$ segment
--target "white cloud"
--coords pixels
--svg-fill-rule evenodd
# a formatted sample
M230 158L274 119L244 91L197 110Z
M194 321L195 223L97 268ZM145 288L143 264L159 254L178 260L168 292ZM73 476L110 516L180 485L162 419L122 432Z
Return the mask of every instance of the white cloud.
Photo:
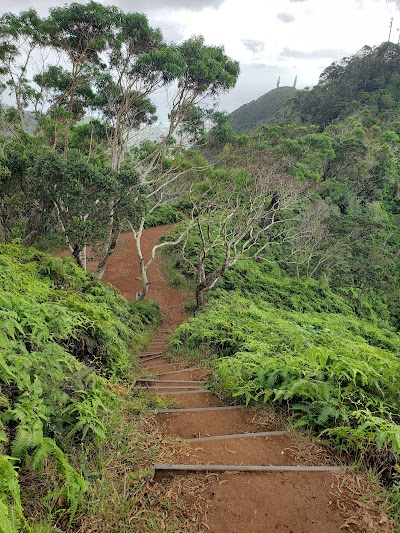
M293 15L286 13L279 13L278 12L277 17L281 22L286 23L290 23L295 21L295 17Z
M252 39L242 39L241 41L245 46L247 48L252 52L254 53L261 52L264 50L265 46L265 42Z
M343 49L320 49L314 50L310 52L305 52L297 50L293 50L285 47L280 56L301 59L319 59L323 58L332 59L340 59L349 54Z
M168 41L178 41L196 35L203 34L207 44L224 45L227 54L240 62L242 72L236 90L222 99L223 105L230 110L246 102L248 98L254 99L275 86L277 77L281 74L282 84L291 85L295 75L299 76L298 87L317 83L320 72L334 60L357 51L366 44L374 46L388 39L389 18L394 16L392 40L397 41L397 29L400 25L400 13L396 7L400 0L245 0L156 0L100 0L105 4L116 4L129 11L139 10L147 13L151 24L162 29ZM0 0L0 10L17 12L28 7L34 7L44 15L49 6L63 5L69 0Z

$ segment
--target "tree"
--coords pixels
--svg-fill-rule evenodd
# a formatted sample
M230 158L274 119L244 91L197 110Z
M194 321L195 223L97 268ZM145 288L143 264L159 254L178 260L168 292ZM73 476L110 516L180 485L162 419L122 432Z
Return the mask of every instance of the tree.
M51 203L62 228L65 214L75 212L75 220L80 220L82 233L100 204L107 214L96 221L107 226L101 230L104 237L97 273L100 278L117 242L123 221L130 211L129 221L136 229L139 242L147 213L166 202L182 188L180 184L192 174L187 166L182 167L181 146L176 142L181 130L189 131L194 139L202 126L203 110L223 92L234 86L239 72L238 63L229 59L221 47L206 46L202 37L192 38L179 45L165 43L160 30L151 28L145 14L125 13L119 9L91 1L86 4L74 3L64 7L52 8L48 17L42 20L34 10L18 15L6 14L0 20L0 55L3 89L12 88L17 111L22 122L29 101L36 110L36 136L56 153L62 153L70 172L72 168L70 150L83 152L96 176L104 176L108 173L120 184L112 187L106 208L101 190L96 195L90 183L91 198L83 200L79 193L73 206L73 195L68 196L70 204L66 210L55 198ZM169 131L149 150L131 150L137 143L133 138L139 127L154 122L156 109L150 97L157 91L168 86L170 93ZM61 180L60 169L67 171L56 154L53 163L57 162L57 176ZM78 124L89 112L94 115L89 124ZM128 165L136 179L124 181ZM81 174L74 177L69 173L66 183L79 182ZM36 65L35 60L43 57L47 60ZM80 157L81 168L88 168ZM78 139L84 140L83 145L79 147ZM57 53L57 62L50 62L54 57ZM78 259L80 252L73 255Z
M191 215L192 227L183 240L181 251L183 261L187 263L196 276L196 302L198 307L204 306L206 293L213 288L221 277L239 260L246 259L267 258L269 247L283 243L289 236L289 228L297 216L294 208L299 206L300 195L302 188L300 182L289 175L267 170L263 165L256 166L245 171L211 173L209 177L192 195L193 206Z
M322 251L320 246L328 237L327 219L334 214L334 210L323 201L313 200L300 216L294 228L290 240L290 257L294 257L296 279L300 280L302 268L306 277L313 277L315 274L327 260L338 253L338 249L334 246Z
M150 283L147 276L147 271L154 260L159 249L168 246L178 245L191 226L190 222L184 231L178 238L155 245L152 249L150 259L146 262L142 250L141 241L146 221L158 208L177 201L190 191L191 186L197 181L202 179L202 173L209 169L209 163L194 151L182 151L180 147L170 150L169 154L164 154L164 158L160 161L143 185L143 202L139 217L137 217L137 212L133 213L133 217L128 217L130 227L134 235L142 282L142 289L137 296L139 300L146 297ZM156 145L148 148L157 150Z
M169 130L160 143L147 145L147 149L134 151L135 162L140 174L140 182L146 192L147 205L139 220L130 222L137 246L139 263L141 269L142 289L138 296L143 299L148 291L147 269L150 263L145 263L141 249L141 239L147 215L159 207L168 203L187 192L192 179L196 180L196 174L205 171L209 165L202 159L192 154L184 155L183 145L176 144L174 135L181 127L187 129L188 124L187 120L193 110L198 108L204 101L215 100L220 93L234 86L239 72L238 64L227 57L221 47L205 46L202 38L193 38L175 47L175 51L180 71L175 73L178 77L175 87L169 117ZM157 54L152 54L142 63L149 65L158 61ZM191 132L196 136L196 128ZM157 247L152 252L153 259ZM199 115L195 113L196 121Z
M86 269L86 245L97 245L106 238L107 219L108 211L107 207L111 198L123 188L128 189L137 184L137 174L131 169L121 169L117 172L108 167L99 167L87 161L79 152L71 151L65 156L48 149L37 154L29 171L30 178L39 197L43 197L46 203L54 208L58 225L64 236L69 249L76 261L82 268Z
M0 86L1 92L6 92L8 96L14 99L16 110L20 125L25 126L25 110L29 104L37 95L28 77L33 64L35 51L41 46L45 44L45 37L43 33L43 23L33 8L22 13L18 16L11 13L7 13L0 17Z

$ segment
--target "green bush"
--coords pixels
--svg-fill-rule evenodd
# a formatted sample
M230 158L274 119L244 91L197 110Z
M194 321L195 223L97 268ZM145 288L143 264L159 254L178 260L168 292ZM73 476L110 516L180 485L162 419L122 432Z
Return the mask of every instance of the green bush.
M352 315L314 311L300 312L280 309L258 299L251 300L234 291L218 291L209 306L177 329L173 339L175 349L201 350L221 357L217 362L217 385L228 396L245 403L260 402L288 406L299 424L315 428L331 441L345 448L370 457L379 449L385 460L395 461L395 456L400 453L400 335L388 330L383 330Z
M115 400L107 379L122 376L131 367L134 348L138 350L146 335L146 328L160 320L159 306L151 302L129 303L112 288L104 285L69 261L53 258L34 249L28 249L15 245L2 245L0 249L0 404L0 531L16 531L24 524L18 480L18 469L21 464L40 470L42 464L52 462L57 473L58 484L47 498L55 501L62 496L68 504L69 524L73 519L86 488L86 483L82 477L71 465L67 453L68 449L88 441L97 441L105 437L104 415Z
M171 224L179 222L183 219L183 214L176 205L165 205L159 207L151 214L146 217L145 227L148 228L157 226L162 225Z

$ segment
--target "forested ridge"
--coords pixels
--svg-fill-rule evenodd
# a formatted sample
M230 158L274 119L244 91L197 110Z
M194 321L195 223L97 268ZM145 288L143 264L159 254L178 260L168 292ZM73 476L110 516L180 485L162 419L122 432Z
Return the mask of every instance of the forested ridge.
M214 111L213 103L236 83L240 65L226 56L222 47L207 46L199 36L177 44L166 44L160 31L150 27L146 16L92 2L51 9L47 17L40 17L35 10L0 17L0 89L7 104L1 107L0 168L0 286L1 405L0 532L72 530L96 515L108 493L126 490L126 475L137 484L125 510L134 518L148 496L145 488L150 469L148 460L162 444L136 415L159 400L134 392L136 354L147 342L160 318L157 305L146 300L151 278L148 269L162 249L171 285L191 290L194 297L187 310L195 315L179 327L173 336L171 351L212 363L215 369L209 385L228 400L282 410L297 425L313 432L362 470L372 469L383 484L382 491L392 518L400 517L400 388L400 296L399 291L400 225L400 46L390 43L368 48L325 69L316 88L300 91L267 123L247 135L235 133L226 114ZM134 304L100 281L124 231L133 232L142 287ZM167 135L157 140L141 131L156 121L156 108L151 98L162 88L171 92ZM177 221L172 234L153 247L149 259L142 251L143 228ZM44 253L64 247L72 256L64 261ZM109 519L115 529L125 509L121 506ZM114 454L118 459L115 475L106 470ZM156 529L150 513L141 526ZM107 522L95 531L107 531ZM96 269L86 273L90 261Z
M253 101L243 105L230 114L230 123L237 133L247 133L264 124L270 123L274 121L276 115L289 99L294 97L296 90L294 87L287 87L283 86L272 90Z

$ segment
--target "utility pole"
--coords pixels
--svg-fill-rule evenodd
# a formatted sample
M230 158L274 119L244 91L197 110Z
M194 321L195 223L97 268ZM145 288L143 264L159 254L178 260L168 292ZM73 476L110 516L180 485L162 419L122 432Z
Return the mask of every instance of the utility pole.
M392 16L390 20L389 31L389 36L388 40L390 43L392 29L393 23L393 18Z

